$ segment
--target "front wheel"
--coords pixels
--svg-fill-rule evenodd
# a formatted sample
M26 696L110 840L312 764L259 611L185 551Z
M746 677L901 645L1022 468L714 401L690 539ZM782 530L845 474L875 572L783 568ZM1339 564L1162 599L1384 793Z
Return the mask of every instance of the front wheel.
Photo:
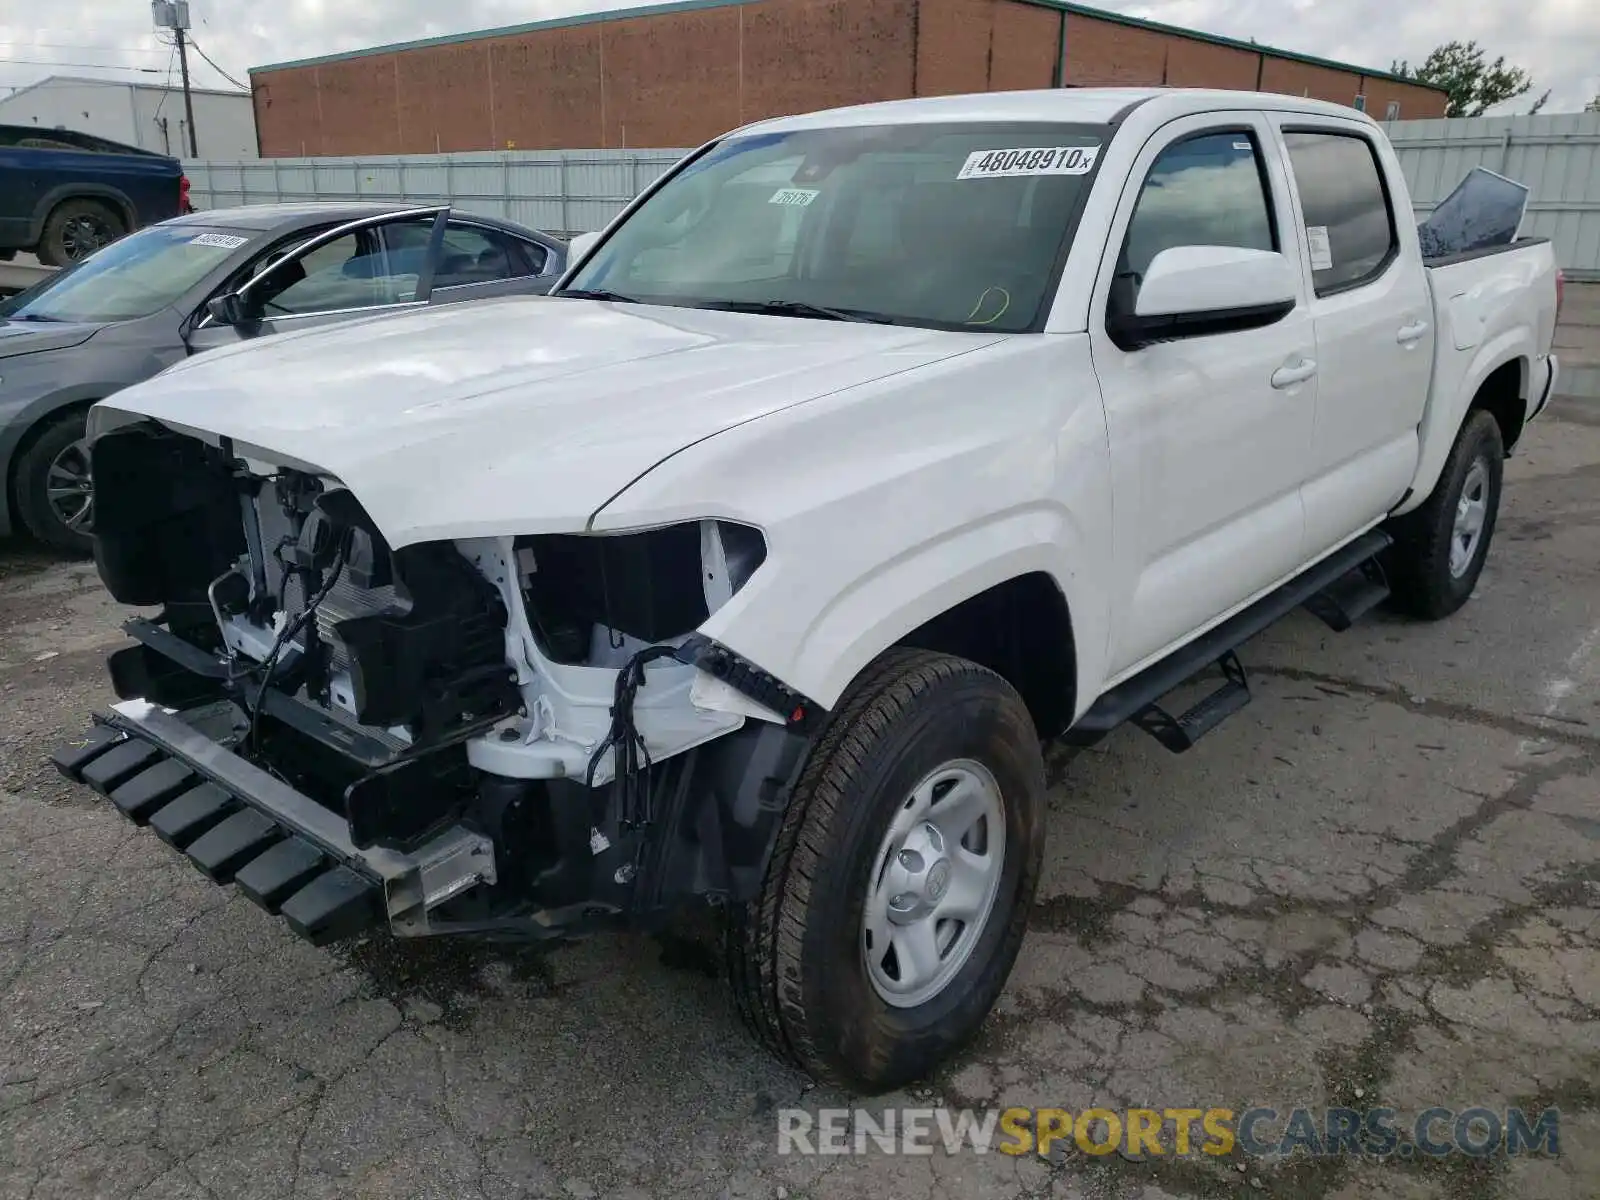
M853 687L814 749L792 797L760 897L733 916L729 947L731 982L745 1021L772 1050L820 1080L866 1092L883 1091L925 1076L971 1037L996 1001L1018 953L1042 863L1044 792L1042 755L1032 720L1016 692L1002 678L967 660L916 650L894 650L875 663Z
M1394 605L1408 614L1433 621L1455 613L1473 593L1484 564L1495 527L1500 502L1505 451L1500 428L1492 414L1481 410L1468 413L1432 494L1421 506L1389 524L1395 542L1386 559Z
M17 510L23 525L39 542L72 554L84 556L93 550L94 499L86 435L86 419L83 409L65 413L41 429L17 459L15 474Z

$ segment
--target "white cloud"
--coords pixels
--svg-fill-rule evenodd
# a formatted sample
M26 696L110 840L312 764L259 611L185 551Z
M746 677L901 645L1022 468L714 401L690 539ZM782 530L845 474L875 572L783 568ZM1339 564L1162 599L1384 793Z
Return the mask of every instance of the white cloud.
M1380 69L1399 57L1419 63L1433 46L1452 39L1471 38L1533 73L1537 90L1553 89L1550 111L1579 109L1600 91L1600 4L1592 0L1479 0L1475 5L1375 0L1102 0L1103 8ZM445 8L429 0L284 0L267 7L254 0L191 0L195 39L224 68L241 80L250 66L399 41L631 5L635 0L459 0ZM28 59L54 63L108 63L145 70L138 74L0 61L0 88L22 85L54 72L149 80L165 77L172 54L150 30L148 6L128 0L58 0L55 6L28 5L39 25L0 24L0 59ZM227 86L220 75L191 55L194 80L199 86ZM1523 112L1531 97L1510 108Z

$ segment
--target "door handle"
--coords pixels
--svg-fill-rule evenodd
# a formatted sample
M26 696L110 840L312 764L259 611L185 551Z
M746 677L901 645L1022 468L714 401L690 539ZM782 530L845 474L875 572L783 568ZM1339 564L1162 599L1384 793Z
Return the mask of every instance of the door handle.
M1397 331L1396 338L1397 342L1402 345L1409 345L1419 340L1427 333L1429 326L1427 322L1418 320L1404 325Z
M1312 378L1317 373L1317 363L1311 359L1301 359L1297 364L1280 367L1271 377L1271 385L1278 390L1287 389Z

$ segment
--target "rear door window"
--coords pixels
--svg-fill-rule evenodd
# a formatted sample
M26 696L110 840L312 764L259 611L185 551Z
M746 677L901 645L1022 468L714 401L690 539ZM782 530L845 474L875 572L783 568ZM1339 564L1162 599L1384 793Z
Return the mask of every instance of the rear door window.
M540 274L546 257L543 248L514 241L500 231L451 221L444 234L432 287L438 289L501 281Z
M1372 142L1358 134L1316 130L1297 130L1284 132L1291 167L1301 201L1316 293L1321 296L1359 286L1379 277L1399 250L1394 214Z

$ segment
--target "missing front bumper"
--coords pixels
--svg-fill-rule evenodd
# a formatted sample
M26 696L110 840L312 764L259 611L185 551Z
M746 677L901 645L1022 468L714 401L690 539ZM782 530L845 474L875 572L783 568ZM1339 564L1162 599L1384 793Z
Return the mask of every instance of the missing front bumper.
M296 933L319 945L350 937L386 920L394 933L414 937L432 932L428 913L472 888L498 882L493 846L487 838L460 825L449 828L410 854L379 847L356 848L343 818L238 755L177 713L136 699L114 705L84 738L60 749L53 758L61 773L106 797L132 822L151 827L163 841L186 854L201 872L218 884L236 883L256 904L283 918Z

